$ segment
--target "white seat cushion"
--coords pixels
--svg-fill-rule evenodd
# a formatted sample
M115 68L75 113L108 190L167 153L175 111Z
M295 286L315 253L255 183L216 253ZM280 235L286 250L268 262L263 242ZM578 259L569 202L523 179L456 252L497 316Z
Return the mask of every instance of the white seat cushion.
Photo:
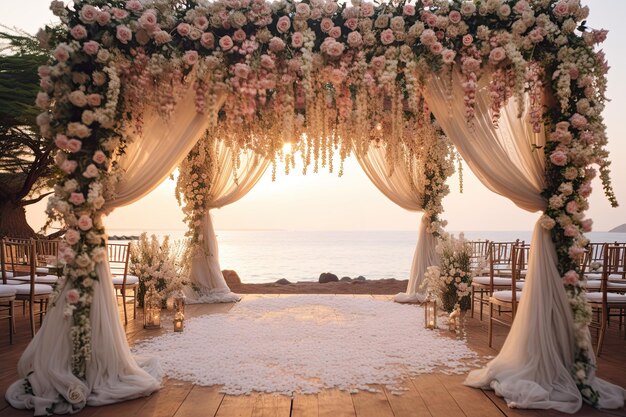
M132 285L140 283L138 277L131 275L127 275L126 278L126 284L128 285ZM123 276L113 276L112 280L114 285L122 285L123 283Z
M608 293L607 296L607 302L610 304L626 304L626 294ZM588 302L598 303L602 303L602 292L593 292L591 293L586 294Z
M585 285L586 289L592 289L597 290L601 289L601 285L602 281L598 280L594 280L590 281L587 281ZM611 281L607 282L607 288L612 289L623 289L626 293L626 283L619 283Z
M49 268L47 267L36 267L36 273L41 274L48 274L49 272Z
M491 297L497 300L502 301L511 302L513 298L512 291L494 291ZM521 298L521 296L522 292L518 291L516 291L516 299L518 302Z
M42 284L54 284L58 281L58 277L55 275L43 275L41 276L36 276L35 279L35 283ZM30 277L26 276L22 276L18 277L15 277L14 281L19 281L20 284L30 281Z
M6 285L15 285L24 284L24 281L17 280L13 279L7 279ZM1 281L0 283L1 285Z
M17 291L14 285L6 285L0 284L0 297L14 296L15 295Z
M586 273L585 276L588 280L601 280L602 278L602 274L600 273ZM622 274L609 274L609 279L614 280L623 279L623 278Z
M516 288L520 290L524 288L525 284L525 281L517 281L516 284Z
M52 293L53 288L49 285L43 284L34 284L34 295L43 295ZM30 292L30 284L23 284L19 285L14 286L17 290L17 295L28 295Z
M511 278L494 277L493 281L495 286L510 286L512 281ZM476 283L482 285L490 285L490 277L488 276L478 276L480 277L475 277L472 279L472 283Z
M6 278L12 278L14 276L13 272L9 271L6 271L5 274L6 274ZM1 278L1 274L0 276Z

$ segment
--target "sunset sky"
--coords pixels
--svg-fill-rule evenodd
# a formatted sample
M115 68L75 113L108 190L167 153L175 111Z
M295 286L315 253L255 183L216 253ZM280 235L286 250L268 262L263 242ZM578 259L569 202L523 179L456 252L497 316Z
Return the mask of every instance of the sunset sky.
M216 229L352 230L416 230L421 215L403 210L386 199L369 181L354 159L346 162L345 175L339 179L336 173L301 174L301 165L286 177L281 171L273 183L269 169L261 181L248 195L238 202L214 212ZM600 182L595 182L588 215L595 221L594 231L604 231L626 222L626 148L624 118L626 107L626 25L622 22L626 12L626 3L622 0L582 0L583 4L589 5L591 10L588 27L609 29L609 37L603 46L610 64L608 95L610 99L604 114L608 128L612 166L613 183L620 207L613 210L603 196ZM446 210L443 217L449 221L448 230L531 230L538 214L524 212L505 199L488 191L465 166L464 175L464 193L460 195L458 174L450 179L451 193L443 202ZM174 181L166 181L149 196L129 206L117 209L105 222L110 229L155 230L183 229L182 215L174 197ZM3 7L0 23L35 33L39 27L54 20L46 0L21 0L12 7ZM29 207L28 216L32 226L39 227L45 220L45 202Z

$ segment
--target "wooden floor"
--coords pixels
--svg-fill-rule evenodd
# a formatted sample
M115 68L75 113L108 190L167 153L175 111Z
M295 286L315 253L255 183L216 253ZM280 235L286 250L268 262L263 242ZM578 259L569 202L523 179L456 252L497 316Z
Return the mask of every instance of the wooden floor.
M108 416L171 417L393 417L472 417L567 416L555 411L509 409L503 400L495 396L492 392L465 387L462 383L464 376L458 375L429 374L406 379L403 385L407 392L396 396L381 386L377 393L361 392L354 394L337 390L328 390L315 395L295 395L291 397L266 394L257 394L246 396L233 396L221 394L218 387L203 387L176 380L166 380L160 391L148 397L102 407L87 407L78 415L104 417ZM30 339L29 326L20 306L18 310L17 329L14 345L8 344L8 329L6 321L0 322L0 392L4 393L8 385L17 379L15 365ZM626 387L626 344L623 331L613 326L607 336L604 352L598 363L598 376ZM469 346L483 356L494 356L498 351L487 347L487 322L468 318L467 325ZM137 320L131 320L125 328L130 344L173 329L166 315L163 330L144 330L139 316ZM194 305L187 306L188 316L229 312L232 304ZM626 416L626 409L601 411L585 406L575 416ZM0 401L0 417L32 415L32 411L12 409L2 397ZM495 333L495 347L499 348L507 334L508 328L498 326ZM247 299L259 297L276 297L280 295L245 295ZM390 300L391 296L370 296Z

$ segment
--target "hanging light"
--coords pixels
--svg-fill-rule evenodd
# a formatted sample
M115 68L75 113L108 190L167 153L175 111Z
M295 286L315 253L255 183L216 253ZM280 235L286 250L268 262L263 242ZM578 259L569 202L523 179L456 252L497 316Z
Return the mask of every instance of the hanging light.
M161 298L158 293L154 287L154 285L150 285L144 296L144 329L157 329L161 328L160 313L161 315Z
M425 310L425 328L433 330L437 328L437 312L436 299L429 295L424 304Z
M181 290L173 299L174 309L174 332L182 332L184 328L185 298L185 297Z

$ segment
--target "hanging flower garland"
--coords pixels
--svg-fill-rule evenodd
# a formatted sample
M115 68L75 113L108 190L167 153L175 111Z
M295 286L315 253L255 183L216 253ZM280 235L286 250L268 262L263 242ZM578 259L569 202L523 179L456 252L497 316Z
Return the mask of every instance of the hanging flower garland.
M67 175L57 186L49 204L50 217L62 220L69 230L60 251L66 266L62 288L67 289L67 314L72 317L73 373L83 378L90 353L89 311L96 263L105 259L105 236L101 219L105 200L111 197L117 177L115 160L130 140L141 135L145 116L155 113L167 119L187 89L194 88L196 109L212 118L224 134L222 139L235 147L277 156L285 141L299 145L305 140L304 166L331 165L333 151L343 157L373 141L382 141L394 159L414 137L408 126L420 113L421 90L432 74L458 67L462 72L467 123L473 124L478 79L489 72L493 121L497 123L500 108L512 97L522 106L525 93L530 96L531 121L538 129L544 121L551 134L545 148L548 184L543 196L550 202L542 224L551 229L559 257L559 268L572 303L578 333L575 375L585 401L597 405L597 396L587 381L593 366L590 342L585 338L588 313L577 263L586 241L582 233L591 229L591 221L584 219L594 164L598 165L606 196L616 205L610 183L605 128L602 121L607 68L603 54L594 52L593 45L604 40L606 32L590 30L583 25L589 11L576 0L487 0L483 2L435 0L376 5L361 0L348 5L325 0L290 1L230 0L202 2L167 0L76 0L70 7L57 0L50 7L61 20L64 30L42 33L42 39L51 43L54 51L50 64L40 69L42 91L36 101L45 111L37 118L43 136L57 144L56 163ZM544 104L550 105L550 114L542 114Z

